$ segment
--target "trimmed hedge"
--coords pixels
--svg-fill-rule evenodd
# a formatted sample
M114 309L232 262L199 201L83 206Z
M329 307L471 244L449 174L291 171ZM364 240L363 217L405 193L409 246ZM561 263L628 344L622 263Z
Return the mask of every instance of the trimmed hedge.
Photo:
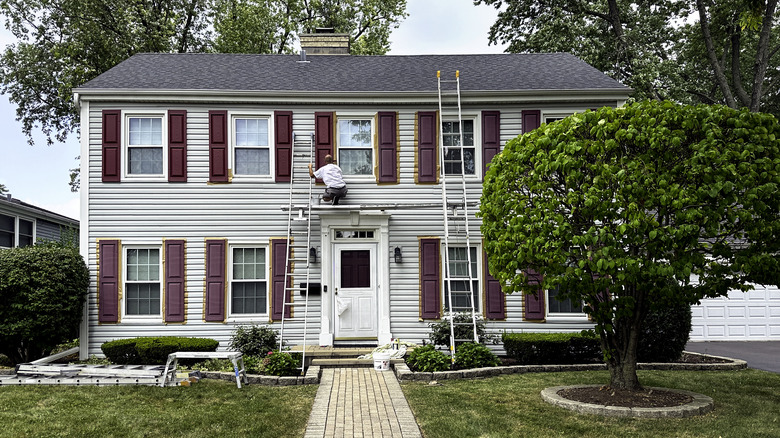
M673 305L660 304L651 309L642 324L642 328L639 334L637 355L639 362L672 362L679 359L689 339L692 326L692 315L691 306L686 303L678 303Z
M103 343L101 349L105 355L112 363L121 364L164 364L167 360L169 354L178 351L197 351L206 352L215 351L220 343L216 340L204 338L170 337L140 337L142 338L121 339Z
M580 333L503 333L502 338L507 356L516 360L522 364L576 364L601 362L602 354L598 338Z

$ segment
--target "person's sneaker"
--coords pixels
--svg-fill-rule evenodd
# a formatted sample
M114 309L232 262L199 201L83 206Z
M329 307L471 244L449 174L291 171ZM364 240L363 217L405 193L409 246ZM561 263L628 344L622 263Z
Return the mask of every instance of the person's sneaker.
M331 202L331 198L326 196L323 196L322 200L326 202Z

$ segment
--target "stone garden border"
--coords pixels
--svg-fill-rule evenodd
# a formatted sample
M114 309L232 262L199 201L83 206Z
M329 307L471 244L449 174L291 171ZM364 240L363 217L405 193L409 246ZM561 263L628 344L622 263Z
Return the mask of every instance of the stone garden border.
M693 401L684 405L667 407L638 408L600 405L571 400L558 395L559 390L574 388L599 387L604 385L578 385L550 387L541 391L541 397L545 402L582 414L591 414L612 417L661 418L683 418L702 415L712 411L714 407L713 399L705 395L683 390L657 387L645 387L649 389L677 393L693 397Z

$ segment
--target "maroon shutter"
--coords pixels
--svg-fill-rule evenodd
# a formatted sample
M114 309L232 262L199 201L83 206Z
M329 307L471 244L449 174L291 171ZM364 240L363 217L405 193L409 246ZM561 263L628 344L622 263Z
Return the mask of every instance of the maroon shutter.
M119 257L121 245L119 240L99 240L98 245L98 320L102 323L115 323L119 321L119 274L120 270L119 261Z
M528 294L524 296L525 301L524 310L524 319L531 321L545 321L545 291L541 288L537 291L536 296ZM530 277L529 283L534 284L541 284L541 277L534 271L529 269L524 272Z
M274 113L275 151L275 178L276 182L290 182L292 173L291 165L292 161L293 145L293 136L292 119L293 113L290 111L277 111Z
M333 121L334 113L330 112L315 112L315 167L318 169L325 165L325 155L334 155L334 144ZM316 181L321 183L321 180Z
M483 178L487 171L488 165L496 154L498 154L500 150L500 111L483 111L482 116L482 146L483 168Z
M524 110L521 112L522 124L522 130L523 134L530 132L535 129L539 127L541 123L541 114L540 110Z
M418 146L417 157L418 162L417 177L417 182L422 183L437 182L437 116L436 112L418 112L417 135Z
M441 310L440 260L440 240L437 238L420 239L420 319L439 319Z
M204 318L206 322L223 322L225 318L226 271L226 241L222 239L215 239L211 240L206 240L206 288L204 300L205 311Z
M227 111L209 111L209 182L229 182L228 165Z
M169 137L168 150L169 170L168 182L187 182L187 110L168 110L168 116L169 129L168 132Z
M271 321L282 320L282 309L286 318L291 317L290 307L285 308L282 301L291 302L291 290L285 290L285 270L287 243L287 239L271 239L272 263L272 306ZM284 298L286 293L286 299Z
M185 322L185 240L166 240L164 250L165 300L165 322Z
M488 319L506 319L505 306L506 295L502 291L500 282L493 277L489 272L488 262L486 253L483 253L483 258L485 277L485 286L486 296L485 317Z
M397 173L397 114L394 112L378 112L378 182L383 183L394 183L398 182Z
M121 110L102 110L102 182L119 182L121 177Z

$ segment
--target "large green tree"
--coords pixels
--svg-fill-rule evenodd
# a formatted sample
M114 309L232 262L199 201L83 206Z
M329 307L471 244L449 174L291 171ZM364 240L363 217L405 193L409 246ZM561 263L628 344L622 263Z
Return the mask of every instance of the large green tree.
M492 162L485 179L480 212L491 274L507 286L505 292L543 293L538 290L559 288L559 297L581 302L594 322L611 376L611 387L634 390L640 387L636 374L637 344L643 318L655 303L697 303L701 298L726 295L730 289L749 290L753 284L780 285L780 149L780 126L775 116L718 106L680 106L667 102L648 101L617 109L605 108L571 116L512 140Z
M634 98L671 99L684 103L721 103L734 108L744 107L779 114L780 86L780 21L778 17L777 0L663 0L655 2L640 2L632 0L475 0L475 4L488 4L501 9L489 35L491 43L509 43L509 52L571 52L612 77L635 89Z
M17 39L0 54L0 89L17 107L16 114L30 143L34 129L41 129L49 142L62 141L79 126L79 117L71 91L137 52L183 52L290 53L299 33L321 27L329 27L351 35L353 54L384 54L389 48L389 33L405 16L406 0L67 0L0 0L0 9L7 27Z

